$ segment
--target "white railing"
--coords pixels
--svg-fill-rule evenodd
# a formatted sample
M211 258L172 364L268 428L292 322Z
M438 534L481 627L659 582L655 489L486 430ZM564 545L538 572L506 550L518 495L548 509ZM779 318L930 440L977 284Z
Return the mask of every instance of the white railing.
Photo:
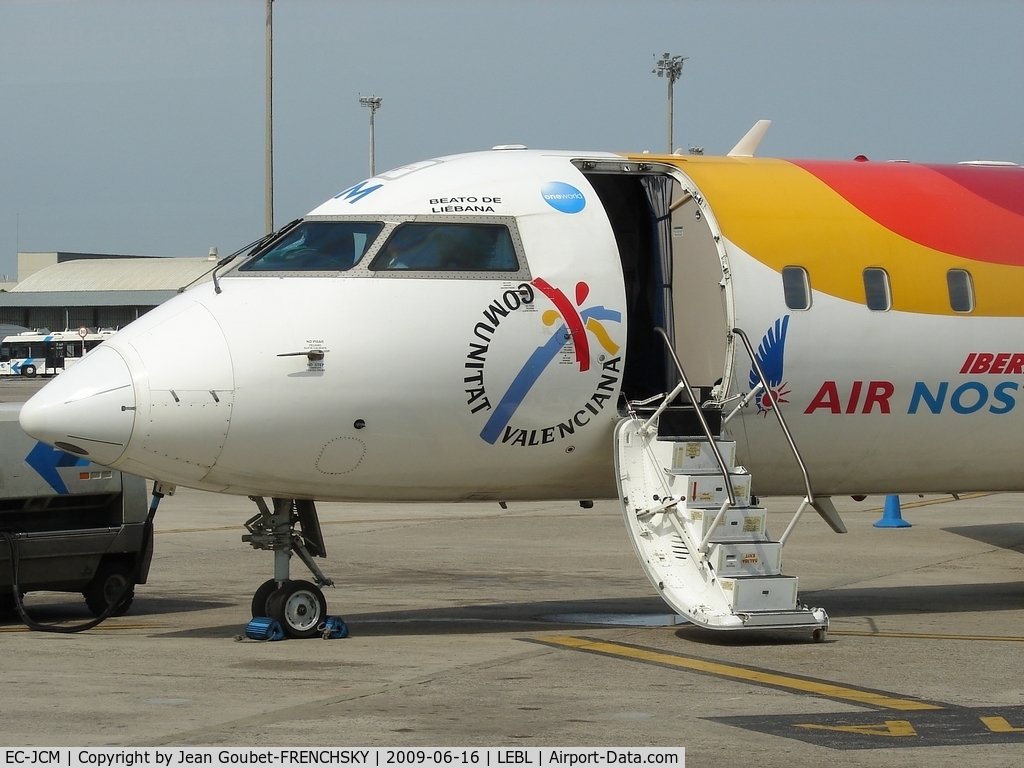
M716 438L709 426L701 408L701 404L695 394L665 330L659 327L654 329L662 337L674 363L681 380L680 384L669 393L654 415L660 416L676 396L685 389L711 449L722 472L728 497L728 503L718 515L719 520L727 508L736 505L735 495L728 468L719 450ZM650 424L654 417L644 425Z

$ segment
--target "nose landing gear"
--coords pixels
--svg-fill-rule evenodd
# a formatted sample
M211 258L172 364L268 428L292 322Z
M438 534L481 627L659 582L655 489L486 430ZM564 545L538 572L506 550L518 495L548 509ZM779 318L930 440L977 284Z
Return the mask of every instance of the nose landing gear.
M272 512L262 497L252 496L260 512L245 523L248 533L241 538L256 549L273 550L275 558L274 578L263 583L255 592L252 603L252 617L268 616L279 622L287 636L294 638L314 637L327 617L327 604L321 586L333 586L333 581L326 577L314 561L312 557L326 557L326 552L314 501L274 498ZM290 579L290 561L293 551L312 573L315 584L308 581Z

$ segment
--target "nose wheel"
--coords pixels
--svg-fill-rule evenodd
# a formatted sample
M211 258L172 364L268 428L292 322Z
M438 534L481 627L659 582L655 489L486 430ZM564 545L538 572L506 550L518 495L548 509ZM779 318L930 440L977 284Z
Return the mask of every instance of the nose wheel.
M252 600L251 611L253 618L270 616L269 605L269 599L272 594L279 589L281 585L274 579L269 579L260 586L255 592Z
M251 609L253 617L267 616L279 622L287 636L294 638L314 637L327 617L327 603L321 587L334 584L322 572L313 560L314 556L325 557L326 553L314 503L308 500L274 499L272 512L262 497L250 497L257 505L259 513L245 523L249 532L241 538L256 549L273 550L275 557L274 578L266 581L254 593ZM308 567L315 582L289 579L290 559L293 552Z
M272 593L268 601L269 616L280 623L288 636L296 638L314 637L327 615L326 599L319 587L307 581L299 580L286 582L281 588Z
M256 591L253 598L251 611L253 618L262 617L269 617L279 622L287 635L294 638L312 637L318 633L318 629L327 617L327 608L326 599L321 589L316 585L306 580L287 581L280 585L276 580L270 579L262 584Z

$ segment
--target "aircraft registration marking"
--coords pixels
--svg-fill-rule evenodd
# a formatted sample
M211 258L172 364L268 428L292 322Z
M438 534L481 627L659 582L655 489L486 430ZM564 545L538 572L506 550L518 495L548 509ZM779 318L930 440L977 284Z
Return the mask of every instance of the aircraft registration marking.
M555 647L689 671L762 685L792 692L820 696L872 708L872 711L857 712L710 717L711 721L838 750L1007 743L1024 743L1024 706L964 707L906 697L881 691L856 688L826 681L783 674L774 671L720 662L635 645L574 636L531 637L533 642ZM956 636L956 639L1024 640L1024 638Z

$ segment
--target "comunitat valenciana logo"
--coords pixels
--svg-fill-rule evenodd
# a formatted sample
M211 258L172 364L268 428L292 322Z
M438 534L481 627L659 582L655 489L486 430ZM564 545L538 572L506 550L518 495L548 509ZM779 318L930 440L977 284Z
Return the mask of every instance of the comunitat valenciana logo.
M581 191L568 183L557 181L550 181L542 187L541 194L544 200L553 208L563 213L572 214L578 213L583 210L586 204L586 199Z
M479 435L486 443L527 447L567 441L601 416L608 403L613 409L622 372L622 357L619 343L615 339L620 333L622 313L592 301L588 283L579 280L569 294L539 277L527 283L509 286L484 309L473 329L465 364L464 389L469 412L487 417ZM502 358L509 354L506 342L533 337L536 320L551 332L536 349L519 348L515 355L524 354L522 361L506 367ZM554 368L565 372L558 393L544 392L523 415L519 409L546 372ZM490 364L497 359L498 377L492 382ZM573 452L574 445L567 445L565 452ZM558 403L559 393L566 399Z

